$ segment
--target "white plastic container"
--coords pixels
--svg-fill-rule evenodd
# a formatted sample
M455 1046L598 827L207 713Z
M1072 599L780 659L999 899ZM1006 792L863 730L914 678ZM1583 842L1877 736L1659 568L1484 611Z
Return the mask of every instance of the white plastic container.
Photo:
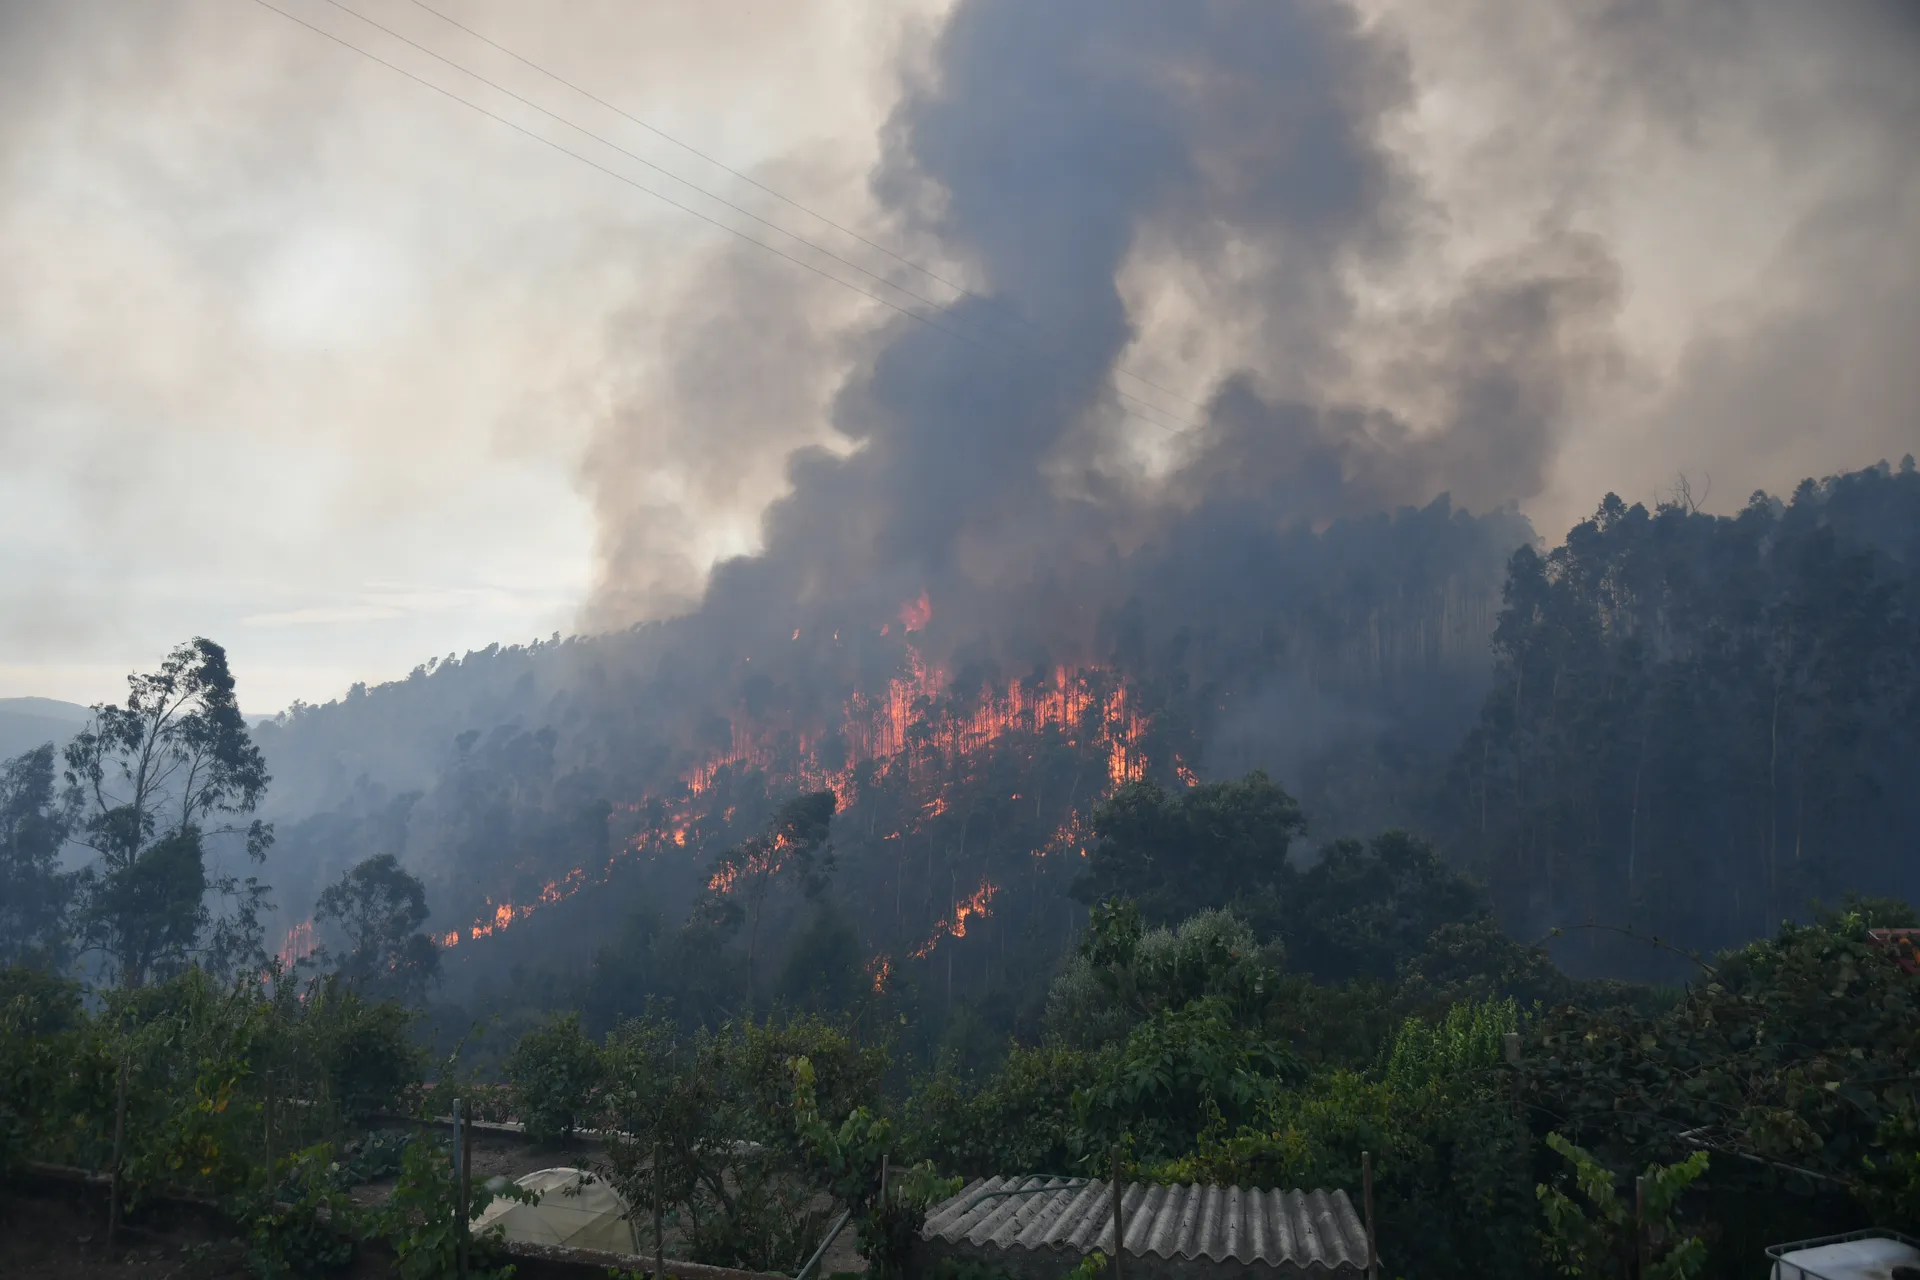
M1771 1274L1772 1280L1892 1280L1894 1266L1920 1268L1920 1249L1912 1241L1889 1233L1862 1233L1854 1238L1833 1239L1826 1242L1808 1241L1767 1250L1775 1259Z

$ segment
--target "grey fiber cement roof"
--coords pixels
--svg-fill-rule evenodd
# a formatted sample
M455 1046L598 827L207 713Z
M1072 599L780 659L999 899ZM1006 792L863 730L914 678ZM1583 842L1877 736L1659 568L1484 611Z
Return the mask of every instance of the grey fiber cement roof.
M1176 1280L1225 1280L1230 1277L1361 1275L1367 1263L1366 1230L1345 1191L1284 1191L1129 1183L1124 1189L1125 1251L1122 1268L1128 1275ZM921 1246L929 1256L961 1256L994 1263L1024 1280L1057 1280L1087 1252L1112 1250L1112 1200L1109 1182L1031 1176L974 1180L953 1197L931 1208L921 1232ZM1020 1195L992 1194L1017 1189Z

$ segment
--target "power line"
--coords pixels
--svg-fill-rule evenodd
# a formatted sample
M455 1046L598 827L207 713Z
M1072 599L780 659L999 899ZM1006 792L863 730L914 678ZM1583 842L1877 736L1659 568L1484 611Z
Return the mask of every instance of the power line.
M827 249L672 172L499 83L357 11L340 0L324 0L334 8L579 133L692 190L784 236L958 321L950 306L916 292ZM1189 432L1198 426L1167 409L1115 388L1114 394L1167 417ZM1003 353L1016 356L1024 354L988 336L981 349L989 343L1002 349Z
M968 298L985 301L980 295L887 247L795 200L607 100L537 63L421 0L410 0L414 5L557 83L772 197Z
M551 70L421 0L409 0L412 4L559 84L772 197L945 286L965 298L998 308L1018 323L1045 337L1040 327L1003 299L985 297L773 188ZM1207 406L1118 364L1114 370L1193 407L1205 410Z
M690 215L834 283L839 284L902 315L988 353L1019 354L1001 346L990 345L835 274L749 234L542 135L509 118L468 99L354 43L265 0L253 0L256 4L298 25L555 150ZM1173 426L1118 405L1119 412L1174 435L1187 435L1198 425L1178 419L1175 415L1114 387L1114 394L1174 418L1183 425ZM632 153L495 84L495 88L629 157ZM880 277L875 278L949 315L945 308ZM697 191L702 189L636 156L636 160ZM384 31L384 27L332 0L326 2ZM774 225L774 229L811 248L819 249L803 238ZM492 83L443 57L439 59L488 85ZM819 251L871 276L869 272L825 250ZM718 197L711 197L731 208L738 208ZM402 36L395 37L431 53Z

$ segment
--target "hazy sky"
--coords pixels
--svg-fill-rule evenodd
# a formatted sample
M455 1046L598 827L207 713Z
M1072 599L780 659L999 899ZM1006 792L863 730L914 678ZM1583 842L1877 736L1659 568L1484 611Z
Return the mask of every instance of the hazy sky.
M249 710L337 696L351 681L393 679L427 657L685 607L712 558L756 549L759 511L784 489L788 454L805 444L836 446L832 399L897 315L247 0L0 0L0 696L117 697L123 675L193 633L228 645ZM1711 508L1920 447L1920 26L1904 4L1625 0L1561 6L1366 0L1360 25L1407 95L1377 113L1421 231L1413 251L1344 282L1349 305L1381 317L1339 363L1383 402L1432 347L1461 339L1445 303L1542 244L1580 246L1607 285L1552 341L1579 344L1542 415L1538 466L1461 475L1436 465L1392 489L1447 488L1474 505L1514 499L1552 536L1608 490L1655 500L1685 471ZM869 182L905 96L935 73L943 22L978 3L431 0L433 7L797 201L971 289L978 263ZM477 41L411 0L272 0L285 11L866 291L903 295L662 175L649 161L910 289L947 302L953 291ZM1234 288L1237 263L1262 247L1150 234L1145 226L1117 276L1135 334L1125 363L1179 394L1158 402L1191 420L1229 373L1283 387L1295 342ZM357 20L358 12L603 136L625 155ZM1130 420L1113 424L1144 475L1163 465L1167 438Z

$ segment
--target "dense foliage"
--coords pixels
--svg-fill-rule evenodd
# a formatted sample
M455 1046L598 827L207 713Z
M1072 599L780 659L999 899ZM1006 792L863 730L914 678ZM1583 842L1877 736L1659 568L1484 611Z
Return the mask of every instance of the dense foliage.
M955 1174L1100 1172L1115 1145L1146 1180L1357 1188L1361 1152L1374 1157L1379 1232L1397 1275L1611 1275L1642 1241L1621 1209L1623 1178L1649 1180L1651 1276L1740 1275L1771 1239L1920 1214L1919 989L1912 950L1869 922L1913 918L1901 903L1869 902L1703 961L1697 980L1667 997L1554 976L1558 1003L1524 1006L1511 995L1446 994L1541 984L1551 969L1527 948L1459 944L1485 927L1482 915L1440 926L1393 980L1319 978L1289 969L1281 946L1222 909L1149 930L1131 903L1105 902L1055 986L1041 1043L1011 1049L996 1069L892 1075L888 1043L849 1021L790 1014L687 1031L664 1017L634 1018L596 1039L570 1016L521 1038L509 1057L509 1110L554 1140L578 1126L606 1132L605 1173L641 1211L656 1204L696 1260L761 1269L793 1269L844 1207L879 1274L899 1275L918 1216ZM125 1080L124 1172L130 1191L178 1186L224 1197L256 1228L263 1275L279 1251L342 1257L352 1238L314 1224L355 1175L312 1145L348 1142L372 1113L444 1106L457 1074L427 1097L400 1005L368 1003L338 976L276 987L223 987L198 971L85 1006L73 985L18 967L5 971L0 1051L0 1156L111 1167L114 1110ZM445 1156L401 1146L402 1185L379 1215L341 1218L428 1259L455 1241L435 1205L449 1200ZM879 1197L881 1161L892 1159L895 1191Z
M440 953L435 943L421 928L430 913L421 882L400 867L394 854L382 853L361 861L320 894L314 909L314 921L323 927L334 926L345 938L343 953L335 958L338 973L358 989L370 995L390 994L406 1002L418 1002L440 974Z
M1100 1172L1116 1146L1139 1178L1355 1189L1371 1152L1381 1239L1394 1275L1612 1275L1645 1248L1647 1276L1742 1275L1768 1242L1863 1224L1920 1222L1920 961L1889 929L1916 924L1904 901L1852 892L1910 892L1920 644L1920 478L1907 466L1840 477L1722 519L1673 502L1651 512L1610 499L1558 549L1512 556L1479 725L1445 743L1352 742L1289 773L1201 781L1188 765L1220 766L1258 680L1362 661L1383 686L1420 669L1422 594L1398 523L1315 599L1339 624L1273 611L1260 644L1199 616L1184 637L1124 606L1105 622L1116 655L1149 675L1019 673L976 654L946 692L896 707L912 763L819 775L846 742L791 733L748 751L735 730L790 713L812 670L798 657L742 678L735 720L702 712L686 666L629 709L662 724L616 733L604 705L553 700L566 731L521 723L457 732L430 777L394 770L280 829L315 931L275 963L260 933L265 887L218 873L209 840L260 853L273 833L251 821L267 786L216 645L184 645L75 742L62 792L49 748L8 763L0 782L0 1117L0 1159L112 1166L114 1119L126 1100L118 1163L133 1193L168 1185L223 1197L255 1228L256 1270L277 1275L378 1233L428 1275L451 1247L447 1164L425 1139L384 1148L368 1128L492 1077L491 1114L521 1120L537 1142L604 1133L604 1174L699 1262L793 1271L844 1209L877 1276L898 1276L925 1204L957 1175ZM960 727L992 718L971 687L1058 700L1059 718L965 751ZM403 1178L386 1212L366 1217L339 1198L378 1159ZM1402 614L1358 586L1375 555L1395 562ZM867 638L860 678L897 671L904 651ZM448 663L406 685L456 688L487 664ZM321 708L269 732L332 733L344 712ZM1654 1189L1648 1229L1622 1216L1633 1177ZM78 876L57 861L69 833L97 855ZM367 716L424 693L350 699ZM1471 542L1466 524L1406 524ZM675 756L655 731L705 745ZM1314 545L1361 546L1351 528ZM1331 605L1369 600L1359 623Z
M1551 553L1515 552L1495 637L1496 681L1478 724L1459 749L1443 799L1461 850L1496 889L1503 916L1532 930L1592 917L1713 948L1767 932L1810 900L1870 888L1915 895L1912 837L1920 818L1920 562L1920 477L1908 457L1897 470L1883 466L1799 486L1787 502L1760 493L1736 517L1713 517L1680 500L1651 511L1610 496Z

